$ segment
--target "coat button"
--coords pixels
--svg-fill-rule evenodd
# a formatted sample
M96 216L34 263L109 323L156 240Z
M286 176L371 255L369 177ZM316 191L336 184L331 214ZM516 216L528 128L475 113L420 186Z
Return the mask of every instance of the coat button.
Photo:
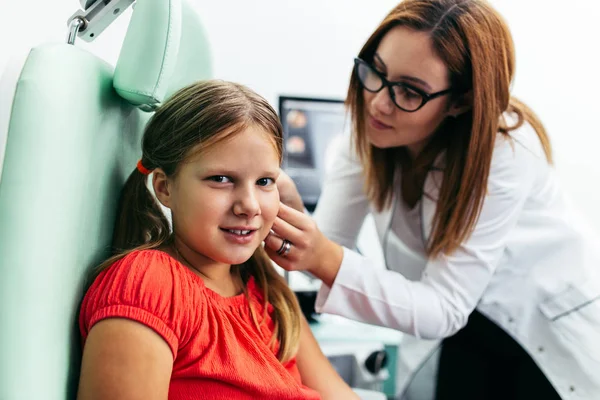
M543 352L544 351L544 347L543 346L539 346L538 349L539 352Z
M514 323L514 318L510 317L508 319L509 324L510 323Z
M574 386L570 386L570 391L573 392L575 391L575 387Z

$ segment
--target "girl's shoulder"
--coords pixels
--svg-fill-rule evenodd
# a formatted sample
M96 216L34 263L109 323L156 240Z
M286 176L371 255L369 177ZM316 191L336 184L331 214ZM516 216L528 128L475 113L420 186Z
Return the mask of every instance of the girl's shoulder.
M196 325L205 308L204 286L202 280L166 253L158 250L136 250L128 253L116 261L98 275L87 291L82 303L80 315L80 324L84 337L94 324L103 318L118 317L133 319L152 327L159 332L172 331L177 338L183 338L189 327Z

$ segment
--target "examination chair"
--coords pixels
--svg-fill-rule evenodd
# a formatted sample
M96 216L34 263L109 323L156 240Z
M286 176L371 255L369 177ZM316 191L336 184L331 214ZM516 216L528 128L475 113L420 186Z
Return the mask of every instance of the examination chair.
M154 108L169 95L186 84L211 77L211 60L206 35L197 15L184 0L139 0L134 8L116 67L75 45L75 40L92 40L133 1L90 2L81 0L86 9L71 19L68 43L46 44L28 50L11 62L0 83L0 400L62 400L75 398L81 357L81 346L76 320L88 272L108 255L120 190L141 154L140 140L144 126Z

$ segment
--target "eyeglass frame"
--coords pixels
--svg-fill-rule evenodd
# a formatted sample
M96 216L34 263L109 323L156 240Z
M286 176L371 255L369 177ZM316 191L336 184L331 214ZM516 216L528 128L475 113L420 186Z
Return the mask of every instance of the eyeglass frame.
M416 87L404 82L392 82L390 81L372 65L360 58L354 58L355 72L356 77L362 88L371 93L379 93L383 88L387 87L391 99L395 106L403 111L411 113L419 110L430 101L441 96L451 93L454 89L452 86L444 90L433 93L430 94ZM394 86L404 87L413 91L422 96L422 102L415 110L407 110L397 104L395 95L393 91ZM369 90L364 84L359 74L359 64L363 64L375 73L382 83L380 88L376 90Z

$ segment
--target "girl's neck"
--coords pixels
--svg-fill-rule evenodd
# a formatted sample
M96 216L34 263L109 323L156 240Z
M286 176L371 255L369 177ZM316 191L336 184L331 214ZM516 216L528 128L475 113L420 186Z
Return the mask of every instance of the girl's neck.
M168 252L182 264L188 268L194 273L202 278L206 286L223 297L230 297L241 293L242 289L242 283L237 273L234 275L230 264L219 263L209 259L205 256L196 252L183 243L178 237L174 235L169 246Z

